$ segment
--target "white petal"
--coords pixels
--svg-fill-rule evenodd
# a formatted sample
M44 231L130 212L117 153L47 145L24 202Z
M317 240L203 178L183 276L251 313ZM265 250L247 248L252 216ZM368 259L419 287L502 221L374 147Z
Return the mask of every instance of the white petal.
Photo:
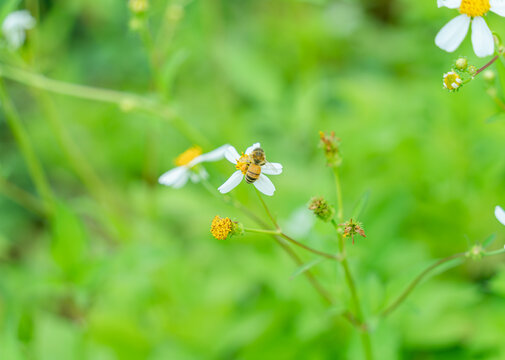
M499 15L500 16L505 17L505 1L503 0L490 0L490 11L491 11Z
M168 186L173 186L184 178L187 180L188 174L188 168L184 166L180 166L182 167L177 167L167 172L160 176L159 181L158 179L159 183Z
M267 175L278 175L282 173L283 167L280 163L271 163L267 162L264 166L261 167L262 171L261 169L262 173L263 173Z
M245 153L246 155L250 155L254 149L261 147L260 143L254 143L253 145L247 148Z
M191 167L197 164L202 162L206 162L217 161L223 158L225 151L230 147L229 143L214 150L202 155L198 156L189 163L188 166Z
M495 215L498 221L504 225L505 225L505 211L500 206L496 206L495 211Z
M442 49L448 52L452 52L456 50L459 46L467 34L470 22L470 17L464 14L453 19L444 26L439 32L436 36L435 41L436 45Z
M267 176L263 174L261 174L257 181L253 183L256 188L261 192L266 195L271 196L274 194L275 190L275 186Z
M227 193L237 186L238 185L239 185L243 178L243 175L241 171L235 171L225 183L218 188L219 192L223 193L223 194Z
M482 17L474 17L472 24L472 42L475 54L479 57L485 57L494 54L494 41L493 36L488 26L485 21Z
M190 176L190 172L188 171L186 171L178 178L176 182L173 183L172 187L178 189L178 188L182 188L187 182Z
M224 153L225 158L229 161L235 165L236 165L237 161L240 157L240 155L234 147L230 145L230 146L227 147Z
M461 4L461 0L437 0L437 4L439 8L441 7L445 7L453 9L459 8Z

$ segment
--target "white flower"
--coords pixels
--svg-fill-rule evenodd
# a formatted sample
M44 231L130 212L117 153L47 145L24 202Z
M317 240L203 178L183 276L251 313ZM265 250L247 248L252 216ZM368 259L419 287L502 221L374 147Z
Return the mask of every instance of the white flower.
M236 149L232 146L230 146L226 149L225 154L226 159L233 163L238 170L232 174L228 180L217 189L222 193L227 193L240 184L240 183L246 174L248 168L251 163L251 160L249 156L255 149L260 148L260 143L254 143L251 147L247 148L245 154L239 155ZM254 186L261 192L271 197L275 191L275 187L271 181L266 175L277 175L282 173L282 165L278 163L271 163L267 162L266 164L262 165L260 174L257 180L253 182Z
M230 145L226 144L204 155L199 147L193 147L187 150L176 158L175 163L177 167L168 171L161 176L158 181L161 184L175 188L181 188L187 183L188 179L195 183L203 179L208 178L208 174L203 167L195 168L195 166L203 162L210 162L222 159L225 151Z
M7 41L11 48L16 49L22 46L25 40L26 36L25 31L31 29L35 26L35 20L27 10L21 10L19 11L15 11L9 14L5 19L2 25L2 31Z
M505 211L500 206L496 206L495 209L495 215L498 221L504 225L505 225Z
M453 9L458 9L461 14L450 21L440 30L435 39L436 45L447 52L452 52L456 50L465 38L471 23L472 23L472 33L471 38L475 54L479 57L485 57L493 54L494 50L494 40L492 34L483 17L489 10L505 18L505 0L437 0L438 7L445 7Z

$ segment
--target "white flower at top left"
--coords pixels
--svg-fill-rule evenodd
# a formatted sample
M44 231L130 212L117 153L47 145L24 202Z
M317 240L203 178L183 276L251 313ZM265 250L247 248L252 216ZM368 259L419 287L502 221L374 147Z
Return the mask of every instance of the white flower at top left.
M159 183L168 186L175 188L181 188L187 183L188 179L195 183L208 178L208 174L203 167L197 167L197 165L203 162L211 162L220 160L224 157L224 153L229 146L228 143L206 154L202 154L201 148L197 147L192 147L184 152L175 159L176 168L172 169L160 176Z
M20 10L12 12L8 15L3 22L2 27L2 31L10 47L15 50L22 46L26 38L26 31L33 28L37 22L35 20L27 10Z

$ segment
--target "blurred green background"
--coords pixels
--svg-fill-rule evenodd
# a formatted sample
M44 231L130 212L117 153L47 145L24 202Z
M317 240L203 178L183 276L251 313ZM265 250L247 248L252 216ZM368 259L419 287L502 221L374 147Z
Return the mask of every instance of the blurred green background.
M62 81L140 94L167 104L178 116L160 116L134 107L67 96L3 78L6 94L0 108L0 359L150 359L358 359L362 357L358 333L334 313L347 304L347 292L340 270L327 260L313 269L338 303L333 309L324 304L302 275L290 279L297 266L270 237L249 235L224 241L213 240L208 230L216 213L253 226L253 222L196 183L177 190L157 184L157 177L173 167L173 158L194 144L208 151L228 142L241 151L259 140L270 160L284 164L284 174L271 177L278 191L266 200L288 234L320 250L336 251L335 231L327 224L306 222L306 205L312 196L324 196L335 202L333 179L318 145L318 130L333 131L342 139L342 181L347 218L364 193L370 198L361 218L368 236L349 248L350 261L372 330L375 359L505 359L505 268L503 255L470 262L424 282L394 314L380 322L376 315L425 267L435 259L466 250L470 244L497 233L496 249L504 245L505 229L493 216L494 205L505 204L505 125L480 78L453 95L442 89L442 75L459 55L467 55L470 62L481 67L487 60L473 56L469 36L455 54L447 54L434 46L434 36L458 11L437 8L435 1L382 0L304 0L152 0L147 14L134 18L125 0L1 0L0 9L2 20L13 9L27 9L38 19L23 48L15 52L1 48L1 70L6 76L12 66ZM43 214L39 196L19 146L6 121L12 101L36 156L41 162L56 203L52 217ZM231 194L259 216L266 218L252 187L242 183ZM225 160L205 165L213 188L222 184L235 169ZM505 35L503 20L493 13L486 17L493 30ZM146 22L152 38L131 28ZM304 261L312 261L313 255L299 252Z

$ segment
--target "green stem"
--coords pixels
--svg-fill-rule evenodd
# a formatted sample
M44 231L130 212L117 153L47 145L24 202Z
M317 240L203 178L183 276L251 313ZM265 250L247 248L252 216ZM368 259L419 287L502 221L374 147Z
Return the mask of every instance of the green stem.
M53 195L47 180L42 166L38 159L32 146L28 135L14 106L9 97L1 80L0 81L0 100L3 106L7 121L20 148L22 154L28 167L28 170L38 192L44 203L45 212L49 215L53 213L53 206L54 204Z
M147 98L135 94L88 86L69 83L48 78L44 76L17 68L5 65L0 63L0 76L33 87L56 93L74 97L102 102L114 103L122 107L126 106L137 107L147 110L167 114L172 114L172 109L161 105L157 102Z
M259 191L260 190L255 189L259 199L263 206L268 216L269 217L276 228L276 229L280 230L280 228L277 222L271 213L268 208Z
M344 274L347 285L351 294L351 299L357 320L363 325L361 334L360 334L365 357L368 360L373 359L371 340L370 336L362 310L360 299L356 287L347 259L345 247L345 240L340 231L339 230L339 226L333 219L331 224L333 224L337 233L340 253L342 258L340 262L344 271ZM343 208L342 191L340 179L339 170L337 166L333 166L333 170L335 178L335 183L337 199L337 218L339 223L343 223Z
M428 274L441 265L457 258L465 257L468 253L459 253L439 260L434 263L427 268L414 279L410 284L391 305L387 306L385 310L380 314L384 317L388 315L396 309L409 295L416 287Z
M488 252L486 252L482 255L485 256L492 256L501 254L505 253L505 248L501 249Z
M335 182L337 198L337 218L340 224L341 223L343 222L343 204L340 177L337 165L333 167L333 169L334 174L335 178Z
M279 231L275 230L254 229L250 228L244 228L244 231L248 232L265 234L274 235L274 236L281 235L281 234Z
M332 260L339 261L343 261L342 257L339 255L335 255L323 252L312 248L303 244L287 235L279 230L279 235L288 241L299 247L304 249L317 255L319 255Z

